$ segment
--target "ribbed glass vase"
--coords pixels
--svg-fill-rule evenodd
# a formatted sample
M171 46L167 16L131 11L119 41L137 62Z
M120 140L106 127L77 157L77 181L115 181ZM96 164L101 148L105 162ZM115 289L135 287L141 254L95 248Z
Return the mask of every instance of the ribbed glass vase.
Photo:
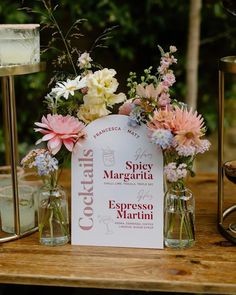
M38 205L39 203L38 212L39 240L41 244L51 246L63 245L69 242L70 238L69 229L68 202L66 193L63 187L56 185L52 187L50 184L45 184L40 188L38 196Z
M166 247L179 249L183 248L187 248L193 246L195 242L195 203L193 194L191 190L187 188L176 188L170 187L167 191L165 195L164 212L164 242Z

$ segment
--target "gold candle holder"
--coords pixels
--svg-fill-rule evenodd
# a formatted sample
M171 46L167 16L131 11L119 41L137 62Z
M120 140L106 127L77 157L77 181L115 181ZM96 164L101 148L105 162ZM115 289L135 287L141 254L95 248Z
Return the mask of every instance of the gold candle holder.
M232 182L236 184L236 160L228 161L224 162L224 108L225 78L225 74L236 74L236 56L228 56L220 59L219 66L219 95L218 118L218 228L220 233L228 240L236 244L236 220L234 221L230 218L236 210L236 204L226 208L224 204L225 200L224 195L224 179L225 177Z
M2 92L3 102L4 126L5 136L6 158L6 162L10 165L11 169L11 178L12 186L10 190L10 194L12 194L13 204L14 232L9 235L0 237L0 243L10 241L24 236L34 232L38 229L36 226L27 230L21 230L20 211L20 201L18 181L17 172L18 154L17 143L17 131L16 108L15 97L14 80L14 76L27 74L34 73L45 70L46 63L41 62L36 64L15 65L7 66L0 66L0 76L2 79Z

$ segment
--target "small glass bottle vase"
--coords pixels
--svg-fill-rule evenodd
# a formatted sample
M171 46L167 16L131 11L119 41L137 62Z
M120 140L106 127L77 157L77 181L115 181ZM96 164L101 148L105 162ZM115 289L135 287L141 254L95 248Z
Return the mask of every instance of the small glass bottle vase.
M40 188L38 198L39 196L38 205L38 218L39 236L39 240L41 244L51 246L64 245L70 240L69 227L68 207L67 196L62 186L58 186L58 185L52 188L50 185L45 185Z
M179 249L183 248L187 248L193 246L195 242L195 202L194 197L190 189L185 188L183 189L169 188L165 194L164 215L164 242L166 247Z

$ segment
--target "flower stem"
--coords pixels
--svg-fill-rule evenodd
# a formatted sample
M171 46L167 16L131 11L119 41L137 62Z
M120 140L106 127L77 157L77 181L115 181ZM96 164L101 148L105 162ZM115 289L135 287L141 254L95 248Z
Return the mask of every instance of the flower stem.
M49 8L51 7L46 6L46 8L48 12L50 18L56 27L58 32L61 37L61 39L65 47L67 54L68 59L72 66L74 71L74 73L77 77L77 72L71 55L70 52L66 39L61 29L60 28L60 27L57 22L56 18L55 18L53 13L51 9Z
M194 239L194 223L193 216L191 210L191 202L189 205L188 202L190 199L192 203L192 199L191 193L189 194L188 190L186 190L183 183L179 183L174 187L170 188L165 195L166 217L170 219L165 219L166 224L167 228L165 228L165 236L168 241L166 245L173 243L173 247L181 248L190 245Z
M53 210L54 209L50 208L50 215L49 220L50 232L51 244L53 244L54 231L53 230Z
M53 204L54 213L54 217L58 220L62 231L64 235L68 235L68 231L67 222L65 219L64 214L62 212L61 202L59 198L58 200L54 200L54 206Z

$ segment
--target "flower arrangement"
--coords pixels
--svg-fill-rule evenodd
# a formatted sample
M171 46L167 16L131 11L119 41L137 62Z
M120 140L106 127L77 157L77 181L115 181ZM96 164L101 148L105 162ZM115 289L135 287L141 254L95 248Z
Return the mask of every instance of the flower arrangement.
M41 14L42 21L41 26L42 31L48 30L52 37L45 48L42 53L49 50L57 56L51 62L56 69L49 85L51 89L43 101L47 107L47 114L43 115L40 122L35 123L36 127L34 130L43 135L35 144L47 143L47 148L41 153L49 154L58 161L58 166L61 167L74 148L79 145L79 141L86 136L84 130L85 125L96 119L110 114L112 109L115 104L123 102L126 98L125 93L116 93L119 84L115 76L117 72L113 69L104 68L99 64L93 61L92 55L97 48L106 48L106 40L111 38L110 34L115 27L105 29L95 40L90 47L88 51L81 51L74 41L79 39L83 36L80 29L80 25L88 20L85 19L78 19L73 22L71 26L63 31L56 18L56 12L59 5L53 5L51 1L38 0L39 5L43 5L42 10L37 8L23 7L22 9L32 13ZM38 160L35 162L38 150L29 154L21 163L25 166L38 168ZM45 174L38 170L39 176L51 175L53 171L45 169ZM43 162L47 158L39 157ZM31 155L32 158L28 166L28 161Z
M82 73L74 78L73 80L68 78L66 81L59 81L51 91L45 98L48 108L51 112L43 116L40 122L36 122L35 132L39 132L42 136L35 144L47 143L47 148L31 150L21 162L24 168L33 168L41 176L48 187L50 193L44 194L49 195L48 200L42 202L44 207L50 209L50 214L44 209L41 218L39 214L39 231L41 243L52 244L52 245L60 243L55 238L55 225L49 221L55 219L55 224L61 224L61 235L69 237L68 218L64 218L63 209L58 197L54 197L58 182L59 168L62 168L68 157L74 149L78 146L80 141L86 136L84 129L86 124L96 119L108 115L111 111L111 107L115 104L124 101L126 97L123 93L116 94L118 83L114 77L116 73L114 69L108 69L106 68L92 72L90 63L92 60L89 54L86 52L80 55L78 65ZM48 230L46 241L42 239L46 229ZM67 242L68 238L62 241Z
M127 80L129 89L129 98L119 109L119 114L124 114L129 116L129 124L134 127L144 123L147 127L147 132L151 142L155 144L158 149L162 151L164 160L164 174L167 186L165 189L165 212L164 233L165 245L169 247L182 248L192 246L194 242L194 200L191 191L186 188L186 176L189 174L194 177L193 165L197 154L206 152L210 147L210 143L207 139L203 139L206 132L206 128L202 116L182 102L171 99L170 90L176 80L171 66L177 63L177 59L173 56L177 49L171 45L167 53L159 46L161 54L160 66L157 69L157 74L152 75L152 67L144 70L139 82L136 73L131 72Z
M48 149L34 149L27 154L22 160L21 163L24 168L29 168L35 170L42 178L44 183L37 195L39 205L38 214L38 222L40 241L43 244L51 245L52 246L66 243L70 240L69 228L68 211L65 193L63 192L62 188L58 186L58 175L59 167L57 158L52 155Z
M136 73L131 72L128 79L129 95L130 98L119 108L119 113L129 115L129 124L134 127L143 123L147 125L148 133L151 142L157 145L157 147L163 151L164 157L164 173L169 184L177 188L184 187L184 180L187 174L194 175L193 166L194 160L197 154L206 152L210 146L210 142L206 139L202 139L205 134L206 130L202 116L182 102L172 99L171 100L170 89L176 81L174 73L170 68L172 65L177 63L177 59L173 55L177 50L175 46L170 46L169 51L166 52L159 46L161 54L160 66L157 69L157 75L151 75L152 67L144 70L144 75L141 76L140 83L137 82L137 77Z
M75 147L79 145L79 141L86 136L84 129L85 125L96 119L110 114L113 105L124 101L126 97L124 93L115 93L119 84L115 77L116 71L112 69L105 68L100 70L92 71L91 66L91 58L89 53L85 52L78 57L78 66L82 73L73 79L68 79L65 81L58 81L56 84L46 96L45 101L47 108L50 112L42 116L41 122L35 122L36 128L34 128L35 132L40 132L43 136L35 144L47 143L47 149L43 150L36 150L29 153L22 161L24 167L28 166L29 168L38 167L38 174L41 176L49 175L57 169L46 169L43 172L40 167L45 167L52 161L62 167L67 155L71 153ZM49 161L49 155L53 156ZM44 163L39 164L40 160Z
M34 149L27 154L21 161L23 167L33 169L41 176L49 191L47 201L43 200L44 209L41 218L39 215L39 227L40 239L42 239L45 230L47 229L47 240L45 243L54 245L61 242L55 241L55 225L60 223L62 231L61 235L69 236L68 223L68 218L63 215L67 214L63 208L62 202L56 201L60 198L55 197L55 191L58 186L58 180L61 170L68 159L72 152L86 136L84 129L86 125L96 119L110 114L113 106L126 100L125 93L116 93L119 84L115 76L117 72L113 69L103 68L92 60L92 51L97 47L103 47L100 43L106 40L107 36L112 30L108 29L97 38L89 51L82 52L76 48L71 46L73 37L81 36L78 26L83 20L76 21L64 35L54 15L56 8L51 7L51 2L42 1L46 9L45 17L47 16L46 26L55 30L52 36L59 36L55 39L60 39L65 48L54 63L60 67L66 64L70 64L73 73L57 71L50 84L54 84L49 92L45 97L44 102L47 107L47 113L43 115L40 122L35 122L35 132L39 133L43 136L36 143L36 145L44 144L43 148ZM51 46L55 38L52 39ZM48 208L49 214L45 208Z
M52 8L46 1L42 1L46 9L48 22L45 26L55 29L53 36L58 36L54 40L60 39L66 48L55 62L61 69L67 63L69 63L73 73L57 71L51 82L53 86L44 99L47 107L47 113L43 115L40 122L36 122L34 130L42 135L35 145L46 143L46 147L41 148L30 151L22 161L23 167L35 169L45 182L48 189L42 193L48 197L42 201L43 208L39 222L40 237L44 237L44 231L46 231L45 243L49 244L48 239L54 246L55 228L60 223L61 236L66 237L63 241L68 242L69 232L65 206L62 199L64 194L56 192L60 172L67 158L86 136L84 127L92 121L110 114L114 105L121 104L119 108L119 114L129 115L129 125L134 127L145 123L150 141L162 151L164 156L164 173L168 186L177 191L185 191L183 198L184 201L189 193L186 189L185 181L187 174L194 175L193 166L197 154L206 152L210 147L210 142L203 138L206 132L206 128L202 116L182 102L171 98L171 88L176 81L174 73L171 67L178 62L174 55L177 50L175 46L170 46L167 53L158 45L161 55L160 63L156 73L152 74L153 67L146 68L143 75L138 78L136 73L131 72L127 80L128 92L128 100L124 93L117 93L119 83L115 77L116 73L114 69L103 68L92 60L92 49L100 47L99 42L106 39L111 30L107 30L97 39L90 50L82 52L71 45L73 37L80 36L78 25L82 20L75 22L66 34L62 32L54 16L54 12L56 8ZM181 225L176 239L183 240L185 235L189 239L194 239L193 228L193 216L185 213L188 206L181 199L181 195L177 193L177 199L174 204L178 207L177 211L180 216L180 221L172 217L168 221L168 234L173 232L175 222Z
M74 78L73 80L68 78L66 81L59 81L51 91L45 98L48 108L51 112L42 117L41 122L36 122L35 132L38 132L43 135L35 144L47 143L47 148L30 151L28 155L21 161L24 168L34 168L47 185L50 192L49 199L45 206L51 209L51 213L45 215L41 218L42 222L39 222L39 231L41 239L46 226L48 227L50 238L55 236L52 224L47 226L47 224L52 217L56 218L58 223L60 223L64 234L68 231L68 223L67 219L63 217L61 205L55 200L59 199L54 197L59 175L58 170L62 168L68 157L74 149L78 146L80 141L86 136L84 129L86 124L98 118L108 115L112 106L125 100L126 96L122 93L115 94L119 83L114 77L116 73L114 69L109 69L105 68L97 71L88 70L91 66L92 57L86 52L80 55L78 65L82 73Z

